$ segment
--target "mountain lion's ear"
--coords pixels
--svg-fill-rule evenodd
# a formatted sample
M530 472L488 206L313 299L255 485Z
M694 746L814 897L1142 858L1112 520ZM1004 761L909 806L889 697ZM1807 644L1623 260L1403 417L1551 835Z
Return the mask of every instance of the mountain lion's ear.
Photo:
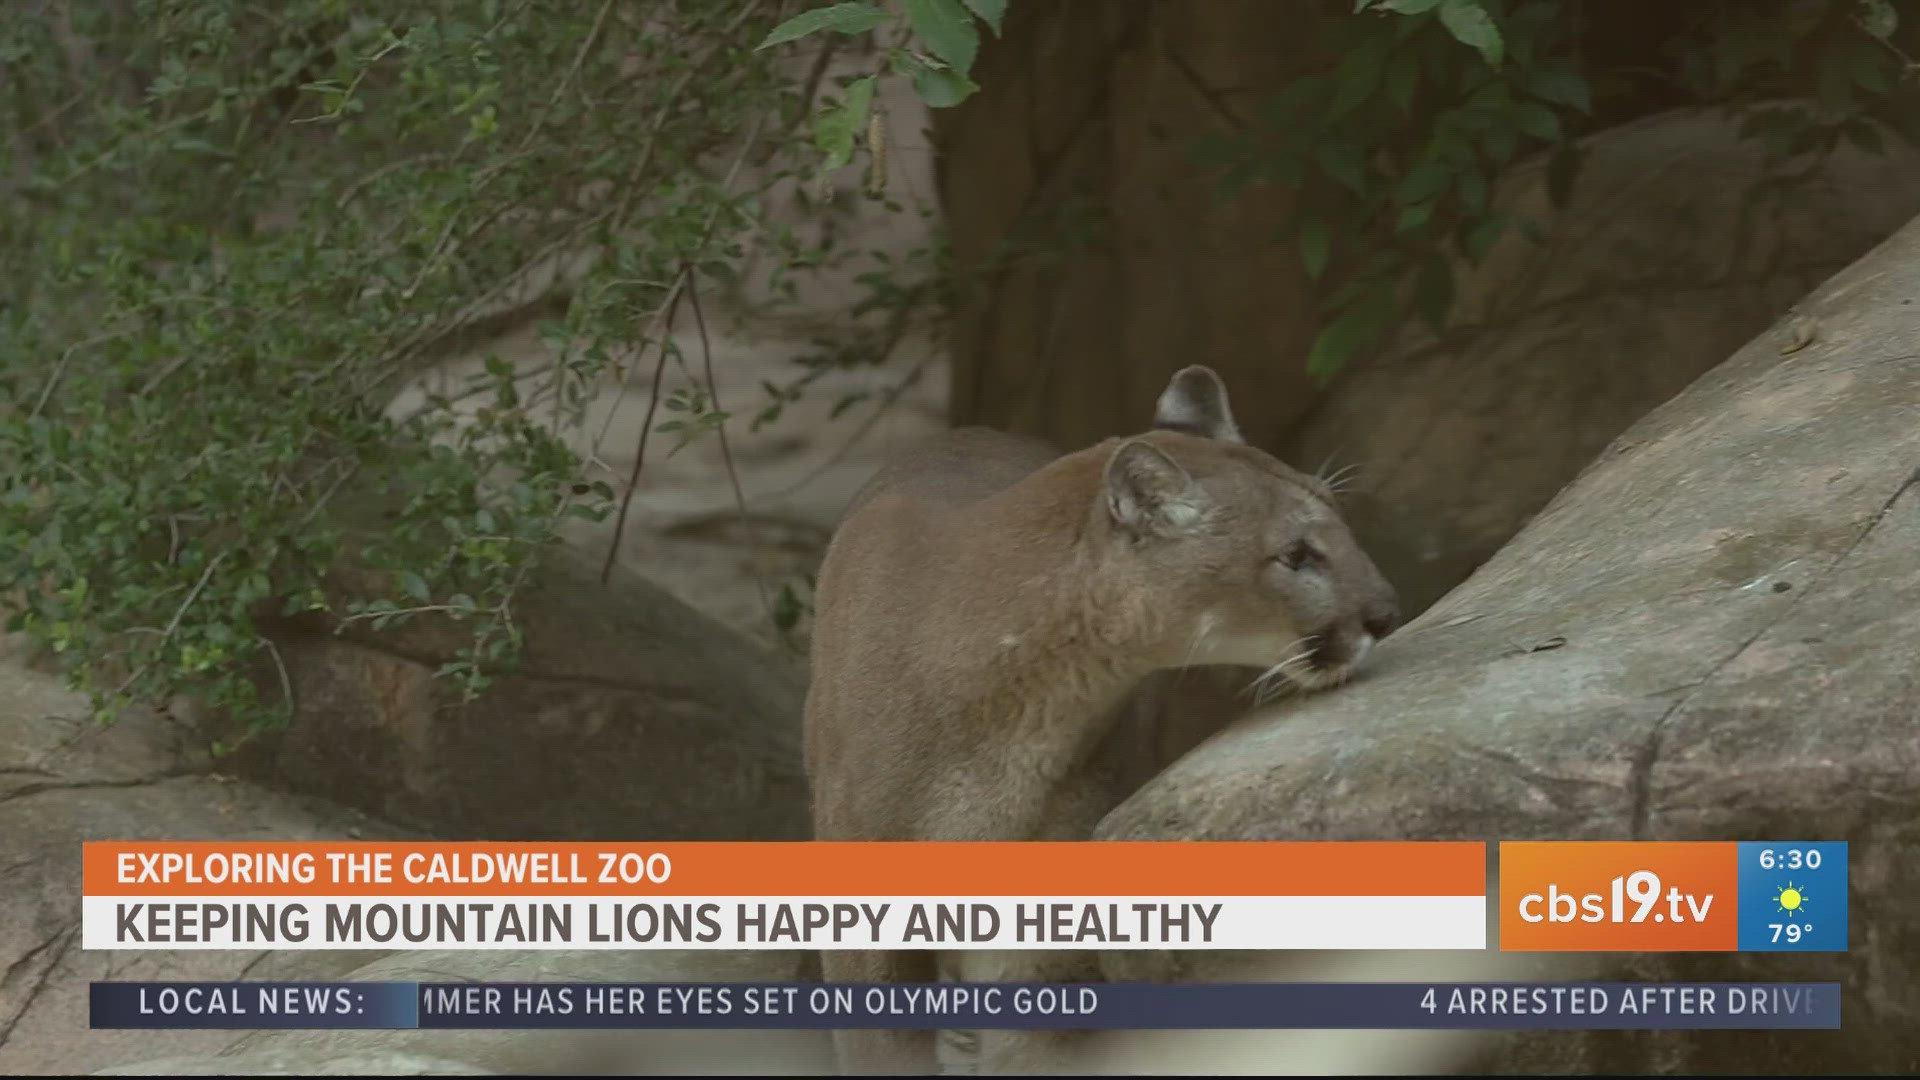
M1186 470L1160 449L1140 438L1123 441L1110 458L1105 471L1106 504L1113 520L1124 529L1138 536L1154 535L1169 536L1193 531L1205 516L1205 495Z
M1173 430L1223 441L1244 442L1233 419L1224 382L1211 368L1195 364L1175 373L1157 403L1154 427Z

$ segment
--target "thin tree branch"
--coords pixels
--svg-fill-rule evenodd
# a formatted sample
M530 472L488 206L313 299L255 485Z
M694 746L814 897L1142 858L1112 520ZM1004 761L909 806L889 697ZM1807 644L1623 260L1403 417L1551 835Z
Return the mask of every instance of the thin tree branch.
M687 291L699 336L710 405L719 418L716 427L724 465L732 488L743 532L750 546L758 552L758 531L753 528L726 432L726 415L720 403L713 369L712 350L698 292L697 277L691 266L683 267L683 275L687 283ZM776 620L765 582L757 571L751 574L764 609L771 623Z
M666 362L671 346L670 334L673 316L677 309L681 292L677 284L665 312L665 325L658 341L657 356L648 408L642 422L634 460L626 487L622 495L614 532L608 547L601 571L601 583L608 583L623 538L631 502L639 480L645 459L645 452L659 400Z

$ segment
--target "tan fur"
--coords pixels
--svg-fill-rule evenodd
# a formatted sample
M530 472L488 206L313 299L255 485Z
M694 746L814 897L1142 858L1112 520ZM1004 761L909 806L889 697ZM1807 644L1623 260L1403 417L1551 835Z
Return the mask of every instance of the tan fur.
M1159 430L1060 456L1043 444L980 429L959 429L882 471L863 490L830 545L818 581L805 739L817 838L837 840L1079 840L1145 776L1116 745L1114 727L1145 679L1193 663L1253 665L1311 688L1341 682L1397 617L1392 590L1354 543L1322 485L1239 441L1221 386L1206 368L1177 373L1160 403ZM842 1062L851 1072L929 1072L935 1064L931 1032L838 1032ZM923 982L937 977L932 953L827 952L822 966L831 981ZM1035 956L1035 977L1065 978L1086 970L1081 959Z

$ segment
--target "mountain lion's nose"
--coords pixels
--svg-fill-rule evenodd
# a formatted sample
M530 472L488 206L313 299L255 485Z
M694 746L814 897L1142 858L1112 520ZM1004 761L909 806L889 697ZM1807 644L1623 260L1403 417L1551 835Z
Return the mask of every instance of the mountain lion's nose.
M1388 604L1380 606L1363 617L1361 625L1366 633L1376 640L1387 636L1399 625L1399 613L1397 604Z

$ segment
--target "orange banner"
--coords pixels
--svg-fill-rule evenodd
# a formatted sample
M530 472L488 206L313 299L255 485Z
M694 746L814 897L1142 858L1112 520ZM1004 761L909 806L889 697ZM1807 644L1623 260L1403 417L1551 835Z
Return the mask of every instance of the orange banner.
M1738 947L1738 846L1731 842L1504 842L1499 845L1499 949L1509 951L1732 951Z
M254 842L107 842L84 845L84 894L91 896L503 896L526 895L617 896L1484 896L1486 889L1485 844L1432 842L736 843Z

